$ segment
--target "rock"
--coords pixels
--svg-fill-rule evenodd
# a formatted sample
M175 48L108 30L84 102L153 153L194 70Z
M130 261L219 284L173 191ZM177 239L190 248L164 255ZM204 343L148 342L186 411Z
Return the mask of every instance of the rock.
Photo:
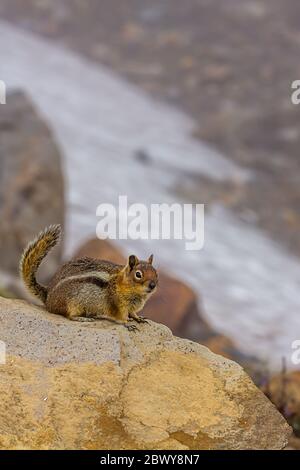
M198 310L196 295L193 290L186 285L181 281L171 276L164 272L160 272L158 293L154 294L144 308L144 314L146 317L164 324L170 328L174 334L181 336L185 336L184 332L186 325L189 321L193 321L194 327L193 333L196 333L196 328L201 324L200 313Z
M93 238L85 242L74 255L74 258L89 257L99 259L104 259L108 260L117 264L124 264L126 260L124 255L121 250L117 248L115 244L107 240L102 240Z
M143 315L152 320L162 323L170 328L175 335L185 338L200 342L210 348L212 351L234 360L243 366L255 381L255 383L260 383L261 370L263 366L257 358L247 356L238 350L231 340L220 334L212 328L206 320L201 308L199 309L197 296L194 291L181 281L172 277L165 273L160 271L160 282L159 289L146 305L143 311ZM125 263L126 258L123 254L112 242L105 240L91 239L82 246L75 255L74 258L82 257L86 256L101 259L107 259L116 263L121 264Z
M267 393L272 402L276 405L276 407L281 409L286 408L290 414L296 414L300 416L300 371L296 371L286 372L273 376L267 383L264 388L265 393Z
M208 330L207 336L203 338L204 339L199 341L215 353L221 355L236 362L241 365L250 376L256 385L259 386L262 384L265 379L266 374L269 369L267 363L257 358L258 357L248 355L239 350L231 339L221 334L216 332L210 327Z
M276 407L285 417L294 430L295 436L300 437L300 371L298 370L288 372L284 371L280 374L274 376L261 388Z
M26 96L21 92L14 92L7 97L7 103L0 115L0 217L1 221L0 230L0 269L14 275L18 274L19 259L22 251L25 246L40 230L53 223L63 223L64 217L64 204L63 181L60 156L58 149L49 130ZM42 270L42 279L53 273L61 259L62 246L49 256L46 266Z
M4 287L0 285L0 297L13 298L13 295L11 291L9 291Z
M187 286L181 281L160 270L159 275L159 288L147 303L143 311L143 315L152 320L160 322L164 324L170 328L174 334L181 336L186 336L185 332L188 330L189 334L194 335L189 339L197 339L197 336L201 330L201 322L197 304L197 297L193 290ZM75 255L74 258L86 256L94 258L109 260L119 264L125 264L126 258L120 250L108 240L91 239L84 244ZM172 315L168 314L171 310Z
M277 410L251 380L238 364L212 353L205 347L187 340L176 338L167 327L154 323L139 325L139 332L129 332L123 326L102 320L92 323L77 323L46 312L23 301L0 299L1 340L6 342L7 354L6 365L0 366L0 418L2 425L0 429L0 448L5 449L266 449L281 449L286 446L291 430Z
M293 435L290 439L289 442L288 447L284 450L300 450L300 439Z

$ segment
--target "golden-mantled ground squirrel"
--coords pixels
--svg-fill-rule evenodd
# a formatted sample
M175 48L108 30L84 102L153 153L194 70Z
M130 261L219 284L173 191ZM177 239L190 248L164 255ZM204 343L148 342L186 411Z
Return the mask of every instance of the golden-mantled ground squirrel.
M135 330L136 326L127 322L131 320L142 322L147 321L138 315L145 303L155 291L158 283L158 274L152 265L153 259L152 254L147 261L141 261L134 255L129 256L127 264L124 266L105 261L89 258L85 258L69 261L61 267L47 287L41 285L36 279L36 273L42 261L51 249L59 242L62 228L58 225L53 225L43 231L27 246L21 258L20 267L21 276L27 288L44 303L49 312L65 316L71 320L82 321L93 321L97 319L105 319L122 324L130 330Z

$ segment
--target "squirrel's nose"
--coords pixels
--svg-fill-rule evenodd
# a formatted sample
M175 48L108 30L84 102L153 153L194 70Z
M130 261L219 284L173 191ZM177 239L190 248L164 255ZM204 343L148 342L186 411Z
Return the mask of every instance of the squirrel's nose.
M149 283L149 287L152 291L156 286L156 285L155 281L150 281Z

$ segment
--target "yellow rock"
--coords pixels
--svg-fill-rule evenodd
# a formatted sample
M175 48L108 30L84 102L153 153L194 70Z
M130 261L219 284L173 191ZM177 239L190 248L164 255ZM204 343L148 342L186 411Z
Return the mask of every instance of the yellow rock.
M285 447L290 434L290 428L275 408L255 386L239 365L213 353L203 346L173 336L165 326L154 323L139 325L140 332L128 332L124 327L104 321L83 324L69 321L21 301L0 299L1 340L6 343L7 355L6 364L0 365L0 448L5 449L277 449Z

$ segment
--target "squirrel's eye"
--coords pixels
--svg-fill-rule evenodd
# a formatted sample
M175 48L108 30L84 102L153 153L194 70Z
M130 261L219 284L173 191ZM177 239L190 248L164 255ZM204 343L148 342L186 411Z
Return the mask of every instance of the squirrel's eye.
M135 276L137 279L142 279L142 272L140 271L136 271Z

